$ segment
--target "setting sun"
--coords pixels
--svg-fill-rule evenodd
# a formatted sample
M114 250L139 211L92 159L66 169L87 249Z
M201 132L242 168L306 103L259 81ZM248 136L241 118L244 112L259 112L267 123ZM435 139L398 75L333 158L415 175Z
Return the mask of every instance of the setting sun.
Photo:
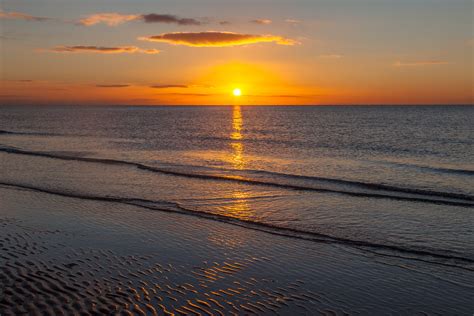
M240 88L235 88L233 91L233 95L236 97L240 97L242 93Z

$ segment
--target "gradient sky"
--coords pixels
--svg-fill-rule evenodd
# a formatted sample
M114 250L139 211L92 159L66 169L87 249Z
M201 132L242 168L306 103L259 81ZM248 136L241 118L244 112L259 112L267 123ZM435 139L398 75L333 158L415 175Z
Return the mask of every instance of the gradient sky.
M1 38L0 104L128 104L133 105L190 104L394 104L473 104L473 59L474 37L472 0L241 0L31 0L2 0L0 15ZM231 94L235 87L241 88L244 95L236 100Z

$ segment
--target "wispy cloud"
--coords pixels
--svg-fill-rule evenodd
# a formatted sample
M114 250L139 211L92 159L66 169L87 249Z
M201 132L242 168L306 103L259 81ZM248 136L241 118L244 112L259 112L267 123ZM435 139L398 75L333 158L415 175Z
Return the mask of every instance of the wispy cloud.
M319 56L320 58L331 59L338 59L343 58L343 55L337 54L324 54Z
M181 18L177 16L173 15L165 14L157 14L154 13L150 14L144 14L139 17L146 23L166 23L170 24L187 25L201 25L204 23L203 22L193 18Z
M188 86L187 85L173 84L164 84L162 85L151 85L150 88L159 89L177 88L188 88Z
M127 22L139 20L148 23L162 23L182 25L187 26L207 24L207 21L201 20L194 18L183 18L175 15L167 14L158 14L154 13L144 14L124 14L113 12L107 12L105 13L96 13L88 15L78 20L75 24L86 26L93 26L99 24L104 24L110 26L117 26ZM22 20L31 21L42 21L55 20L54 18L35 16L26 13L16 12L5 12L0 9L0 19ZM68 23L72 21L64 21Z
M117 26L124 23L137 20L142 21L146 23L161 23L182 25L189 26L206 24L206 22L193 18L183 18L175 15L167 14L158 14L154 13L144 14L132 14L110 13L96 13L87 16L79 20L77 24L87 26L92 26L98 24L105 24L109 26Z
M257 19L249 21L252 23L263 25L268 25L272 23L272 20L268 19Z
M166 96L185 96L202 97L215 96L222 95L222 94L204 93L160 93L155 95Z
M286 19L285 22L291 24L298 24L302 22L300 20L292 19Z
M291 39L273 35L257 35L228 32L209 31L205 32L184 32L166 33L154 36L146 37L141 37L138 39L154 42L163 42L171 44L198 47L227 47L260 43L266 43L273 42L280 45L294 45L298 43Z
M447 61L435 60L429 60L425 61L420 61L406 62L398 61L393 64L393 66L398 67L415 67L424 66L443 65L449 64L451 63Z
M111 26L116 26L126 22L132 21L137 19L141 16L137 15L127 15L116 13L96 13L98 14L93 14L83 18L79 20L78 24L86 26L90 26L102 23Z
M249 97L266 98L270 97L281 98L307 98L318 97L322 95L312 95L294 94L263 94L261 95L245 95Z
M35 21L39 22L44 21L53 20L52 18L36 16L30 15L25 13L17 12L9 12L1 11L0 9L0 19L24 20L29 21Z
M136 52L147 54L157 54L161 53L161 51L157 49L138 49L138 51Z
M131 86L127 84L97 84L96 87L103 88L125 88Z
M156 49L142 49L135 46L124 46L114 47L92 46L87 46L79 45L77 46L57 46L51 49L47 50L47 51L59 53L89 53L112 54L133 53L156 54L161 52Z
M16 80L4 80L8 82L24 83L29 83L34 82L34 80L28 79L20 79Z

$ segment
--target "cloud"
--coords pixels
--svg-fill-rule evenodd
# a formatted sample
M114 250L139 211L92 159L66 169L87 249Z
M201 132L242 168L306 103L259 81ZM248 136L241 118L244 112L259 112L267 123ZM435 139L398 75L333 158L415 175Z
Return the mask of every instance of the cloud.
M189 96L200 97L217 96L222 94L203 93L160 93L156 95L165 96Z
M75 23L79 25L87 26L91 26L99 24L104 24L110 26L117 26L124 23L132 21L140 20L146 23L164 23L190 26L207 24L207 22L192 18L182 18L175 15L167 14L158 14L154 13L144 14L124 14L113 12L107 13L95 13L84 17ZM5 12L0 9L0 19L24 20L29 21L41 21L56 20L52 18L35 16L19 12ZM225 20L221 24L227 24ZM65 22L70 23L70 20Z
M188 88L188 86L186 85L175 85L170 84L166 85L154 85L150 86L150 88L159 89L176 88Z
M97 84L96 87L103 88L125 88L131 86L127 84Z
M151 13L153 14L144 14L139 17L146 23L166 23L170 24L187 25L201 25L204 23L193 18L181 18L174 15L164 14L157 14Z
M38 22L52 20L52 18L36 16L30 15L25 13L15 12L9 12L1 11L0 9L0 19L10 19L17 20L36 21Z
M285 22L287 23L294 24L298 24L302 22L300 20L292 19L286 19Z
M140 18L140 15L125 15L117 13L96 13L98 14L93 14L86 17L80 20L79 20L78 24L86 26L90 26L98 24L103 23L109 26L116 26L126 22L132 21Z
M138 51L139 53L150 54L159 54L161 51L157 49L139 49Z
M294 45L298 43L293 40L279 36L269 35L257 35L228 32L208 31L206 32L184 32L166 33L159 35L139 38L139 39L154 42L163 42L171 44L195 47L227 47L260 43L274 42L280 45Z
M394 66L397 67L410 67L425 66L440 65L444 65L449 64L451 63L447 61L433 60L427 60L429 61L424 61L406 62L398 61L394 63Z
M81 45L77 46L57 46L47 51L61 53L93 53L110 54L133 53L156 54L160 53L160 51L156 49L141 49L135 46L106 47L98 46L86 46Z
M182 25L190 26L195 25L201 25L206 23L193 18L182 18L175 15L150 13L151 14L131 14L109 13L96 13L85 17L79 20L78 24L86 26L91 26L102 23L111 26L117 26L124 23L132 21L140 20L146 23L162 23Z
M220 21L219 24L224 26L227 25L233 24L229 21Z
M249 21L252 23L263 25L268 25L272 23L272 20L268 19L257 19Z
M29 83L34 82L34 80L28 79L20 79L16 80L4 80L8 82L24 83Z
M343 57L343 55L337 54L324 54L319 56L320 58L333 59L339 59Z
M324 96L324 94L247 94L246 97L259 98L267 98L271 97L272 98L302 98L300 99L308 98L312 98L317 97Z

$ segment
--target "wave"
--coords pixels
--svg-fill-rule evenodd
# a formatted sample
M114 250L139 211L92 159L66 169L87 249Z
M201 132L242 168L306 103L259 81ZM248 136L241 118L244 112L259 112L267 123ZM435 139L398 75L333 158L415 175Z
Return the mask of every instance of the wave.
M58 134L42 132L30 132L14 131L0 130L0 135L26 135L45 136L58 136Z
M178 169L167 167L160 168L146 165L142 163L113 159L82 157L64 155L57 153L29 151L8 147L0 147L0 152L15 154L84 162L131 166L145 171L191 178L221 181L229 181L254 185L260 185L276 187L285 189L347 195L355 197L383 199L425 203L466 207L474 207L474 196L462 194L407 188L402 188L380 184L316 177L302 176L254 170L248 170L247 175L256 175L260 174L272 176L268 177L245 177L238 174L238 171L232 170L235 174L231 174L207 172L197 173L193 171L198 169L202 171L204 168L191 167ZM297 181L282 181L285 177L299 180ZM326 185L321 185L322 183L327 184L337 184L333 187ZM310 180L314 182L309 184L303 180Z
M14 135L22 135L25 133L21 132L17 132L2 130L0 130L0 135L4 134L11 135L9 134Z
M368 145L363 143L339 144L331 143L313 142L312 140L290 139L255 138L247 138L238 140L244 144L248 143L274 145L285 145L294 148L294 147L309 148L320 148L340 150L346 150L348 149L354 151L363 150L376 151L384 153L398 153L396 152L420 155L439 155L439 152L425 149L407 148L403 148L384 145L373 145L375 144ZM222 136L200 136L200 139L204 140L217 141L228 143L230 138Z
M406 163L391 161L379 161L379 163L391 165L431 171L442 173L454 174L463 175L467 175L471 176L474 175L474 170L466 169L447 168L443 167L437 167ZM45 136L66 136L62 134L42 132L28 132L18 131L0 130L0 135L22 135ZM258 140L260 139L246 139L240 141L245 142L263 142L268 143L289 144L293 145L298 144L304 144L304 141L297 141L293 140L289 141L266 139ZM208 140L219 141L223 141L228 142L229 139L226 137L212 136L202 136L201 139ZM332 148L340 148L333 145L327 144L318 144L317 147ZM84 135L67 135L70 136L86 136ZM398 148L397 150L407 151L408 150ZM370 149L375 149L371 147Z
M302 183L279 182L274 178L270 179L266 178L246 178L239 175L231 174L197 173L187 170L178 170L170 168L159 168L150 166L135 162L114 159L98 158L80 157L48 152L27 151L10 147L0 147L0 152L56 159L106 164L130 166L146 171L164 174L191 178L224 181L230 181L254 185L262 185L294 190L339 194L357 197L384 199L457 206L466 207L474 207L474 196L461 194L395 187L386 185L334 179L291 175L279 173L274 173L263 171L253 171L253 174L264 173L299 179L309 179L329 183L333 183L353 188L350 190L346 190L338 188L310 186ZM356 187L365 189L367 191L355 190Z
M474 170L466 169L459 169L453 168L439 167L429 166L414 164L405 163L389 161L384 161L381 163L385 164L399 166L417 169L426 170L443 173L453 174L466 175L474 175Z
M75 192L55 190L38 187L20 183L0 182L0 186L8 187L72 198L104 202L120 203L151 210L188 215L243 227L249 229L257 230L276 235L316 242L332 244L337 244L354 247L363 251L368 251L373 254L398 258L425 262L433 264L463 269L470 271L474 271L474 259L468 257L464 257L447 251L437 251L430 249L417 249L403 246L384 244L338 237L320 233L304 231L292 228L288 228L265 223L225 216L225 215L199 211L183 207L178 203L166 201L157 201L138 198L126 198L110 196L98 196Z
M454 174L465 175L474 175L474 170L461 169L447 168L436 167L422 166L416 166L416 168L428 170L432 170L432 171L448 173Z
M261 143L287 145L293 146L298 145L305 147L309 146L315 148L347 149L346 147L342 147L329 143L316 143L318 144L309 143L304 140L288 140L265 138L261 139L253 138L247 138L245 139L239 140L244 143ZM428 166L392 161L375 161L377 163L408 168L431 171L441 173L464 175L474 175L474 170ZM410 149L402 148L393 148L382 145L363 147L363 144L352 144L354 150L361 149L377 150L394 152L397 151L415 153L424 155L429 154L437 155L437 152L424 150L422 152ZM69 136L74 137L93 136L95 135L75 134L63 134L43 132L33 131L22 131L0 130L0 135L19 135L42 136ZM209 136L201 135L200 140L221 141L226 143L230 140L228 137L208 135Z
M465 194L445 192L436 191L419 189L413 188L405 188L382 184L362 182L358 181L337 179L312 176L308 176L289 174L273 172L258 170L251 170L251 172L272 174L284 177L300 179L304 179L331 183L343 185L347 185L354 186L366 189L383 191L387 191L411 194L415 194L438 197L467 200L468 201L474 201L474 196L469 195Z

